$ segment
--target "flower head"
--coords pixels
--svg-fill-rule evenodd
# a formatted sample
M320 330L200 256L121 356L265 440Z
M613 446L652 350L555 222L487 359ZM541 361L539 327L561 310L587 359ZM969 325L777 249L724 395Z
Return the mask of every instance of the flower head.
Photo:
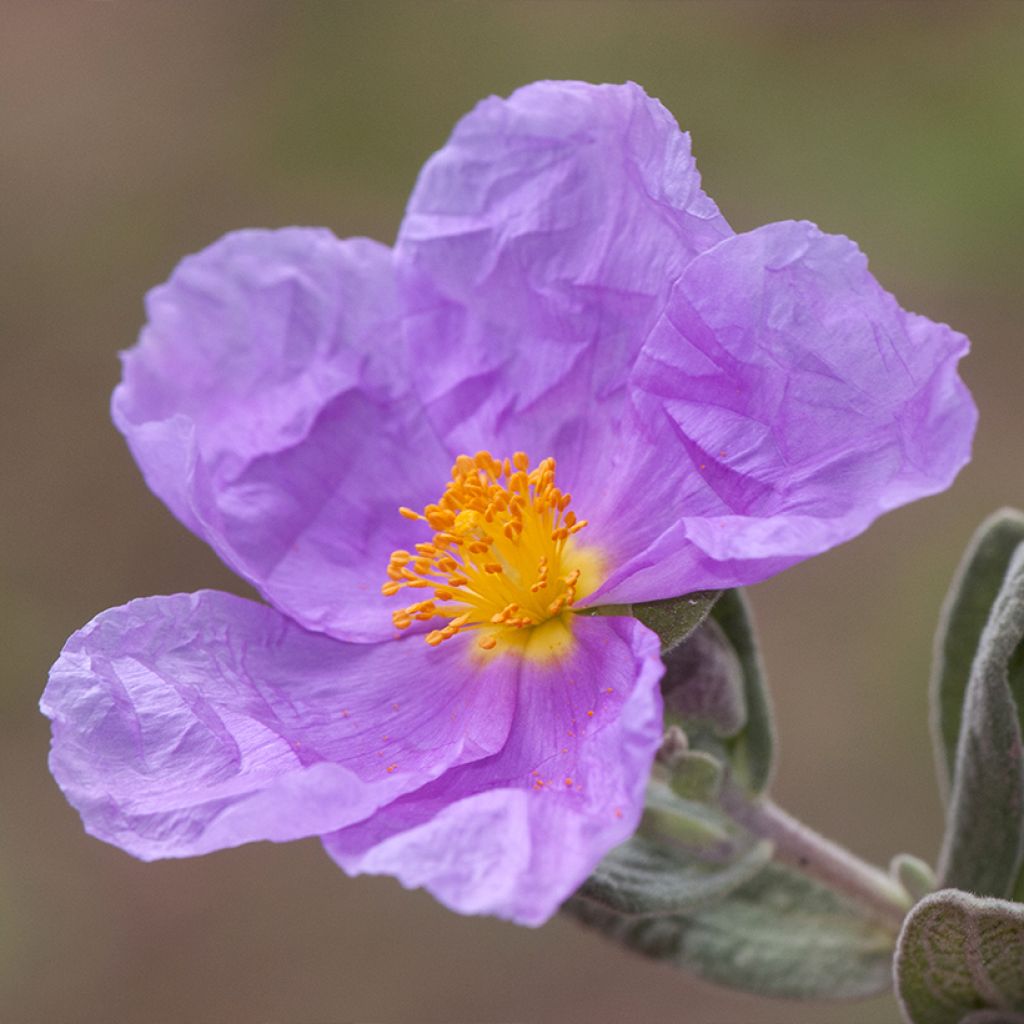
M257 839L286 840L315 834L346 872L390 873L465 913L493 913L532 925L548 918L605 854L635 829L661 728L659 639L633 618L580 616L581 609L753 583L858 534L881 512L946 487L968 458L976 411L955 370L967 339L903 309L873 278L854 243L790 221L736 235L701 188L686 134L640 87L543 82L477 105L422 170L394 248L310 229L236 232L187 260L147 300L148 321L113 398L113 413L152 490L266 599L266 606L215 592L141 599L103 613L67 641L41 703L53 722L52 771L91 833L144 859L197 854Z

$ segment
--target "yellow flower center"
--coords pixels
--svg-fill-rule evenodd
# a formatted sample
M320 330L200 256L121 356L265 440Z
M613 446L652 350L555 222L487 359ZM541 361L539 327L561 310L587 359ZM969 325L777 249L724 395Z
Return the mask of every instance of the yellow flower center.
M452 470L452 477L438 503L427 505L421 513L405 507L398 509L405 518L426 523L434 532L430 541L415 545L415 551L398 550L392 553L381 593L392 597L404 589L432 592L432 598L415 602L393 612L394 626L406 630L415 620L448 619L447 624L426 634L426 642L434 647L466 630L478 630L478 648L488 652L503 643L522 649L533 629L558 618L564 622L573 604L597 588L600 562L594 553L578 546L576 536L588 524L569 510L571 495L560 490L555 483L555 459L545 458L531 471L526 453L499 460L484 450L473 456L459 455Z

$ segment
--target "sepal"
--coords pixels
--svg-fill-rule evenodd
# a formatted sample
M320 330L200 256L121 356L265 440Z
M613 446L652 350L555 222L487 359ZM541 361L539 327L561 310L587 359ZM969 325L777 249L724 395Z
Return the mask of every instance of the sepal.
M721 591L700 591L672 598L632 604L603 605L580 609L580 614L597 615L633 616L659 636L663 653L673 649L689 637L704 621L720 595Z
M666 670L662 683L667 722L681 726L694 749L707 753L728 765L734 778L753 794L763 792L771 778L774 753L774 731L766 683L749 606L741 590L723 591L710 610L709 618L692 633L686 642L663 654Z
M720 596L721 591L701 591L675 598L638 603L631 606L633 615L643 624L657 633L662 642L662 652L670 651L687 639L705 620Z
M742 670L743 690L747 714L745 726L729 743L730 758L735 776L753 793L762 793L770 783L774 762L775 736L771 706L751 609L742 590L735 589L724 592L712 609L712 617L734 649Z

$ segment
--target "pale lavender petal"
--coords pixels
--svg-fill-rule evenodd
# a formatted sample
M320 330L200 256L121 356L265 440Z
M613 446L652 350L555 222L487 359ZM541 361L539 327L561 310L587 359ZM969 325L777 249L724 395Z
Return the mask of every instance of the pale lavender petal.
M259 839L280 841L321 834L362 819L456 766L492 754L505 743L515 707L515 674L498 666L483 680L468 675L464 651L448 645L433 650L417 636L383 644L348 644L300 629L273 609L222 593L209 592L143 599L103 613L71 637L54 667L40 706L54 722L50 768L90 833L143 859L194 855Z
M529 926L545 922L589 874L605 853L632 835L639 821L651 764L662 735L661 702L658 684L662 671L657 637L634 620L577 617L574 623L576 649L563 663L544 665L522 661L515 718L504 749L492 757L454 770L417 792L399 800L362 823L325 837L326 849L348 873L392 873L407 887L423 887L458 912L495 914Z
M593 601L633 601L665 597L696 589L750 584L855 536L885 511L948 487L969 456L977 411L955 368L968 347L966 338L947 327L903 311L868 271L865 257L848 238L825 235L809 223L772 224L726 240L694 260L681 275L665 311L647 339L631 379L635 410L615 449L603 451L576 490L581 510L593 523L587 537L607 549L616 569Z
M308 627L356 641L391 636L389 607L378 592L390 552L401 545L399 504L421 505L437 497L451 463L408 395L409 378L402 370L390 250L366 239L339 241L326 229L236 232L181 263L168 283L151 292L147 301L148 323L137 346L124 355L124 380L114 393L113 413L151 487L183 522L211 544L226 562L260 589L273 604Z
M411 350L417 356L417 387L433 424L452 450L472 452L482 445L502 454L523 448L536 460L554 454L570 476L582 451L611 430L622 406L629 369L675 278L694 256L732 233L713 202L702 192L689 141L665 108L635 84L595 86L579 82L539 82L519 90L507 99L488 98L460 121L447 144L427 162L412 194L395 252Z

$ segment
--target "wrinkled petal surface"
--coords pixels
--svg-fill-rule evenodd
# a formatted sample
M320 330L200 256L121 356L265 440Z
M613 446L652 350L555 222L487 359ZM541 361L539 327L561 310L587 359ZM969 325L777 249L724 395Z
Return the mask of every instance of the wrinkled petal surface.
M546 665L522 661L514 719L505 747L492 757L450 771L426 787L395 802L366 821L325 838L326 849L348 873L393 874L407 887L424 887L445 904L458 912L495 914L530 926L545 922L588 875L607 851L631 836L639 821L650 767L662 735L661 699L657 684L662 672L657 636L634 620L578 617L574 620L575 650L564 662Z
M341 242L326 230L241 231L184 260L167 283L151 292L147 300L148 323L137 346L124 355L124 379L113 395L113 413L150 485L182 521L211 544L230 566L253 583L275 606L304 625L348 639L375 640L391 635L389 608L378 589L401 523L396 507L435 499L451 462L407 395L407 374L401 372L391 254L386 247L360 238Z
M416 636L383 644L348 644L302 630L270 608L219 592L142 599L105 612L71 637L52 671L41 709L54 721L50 770L92 834L145 859L194 855L259 839L280 841L322 834L357 821L460 764L493 754L505 745L516 705L516 676L508 661L498 662L482 677L467 679L465 652L448 645L434 650Z
M451 450L471 453L482 445L502 454L525 449L535 460L554 454L570 478L583 451L611 433L624 401L627 372L675 277L693 257L732 233L713 202L702 191L689 140L666 109L634 84L596 86L578 82L538 82L504 99L491 96L460 121L447 144L426 163L411 197L395 251L410 349L416 356L416 386L432 423Z
M968 459L977 411L955 368L968 340L948 327L902 310L869 272L863 254L845 237L826 235L809 223L785 222L735 236L697 257L680 276L665 310L645 342L630 381L634 407L615 448L575 487L581 511L592 521L588 539L607 549L616 569L592 601L650 600L696 589L748 585L855 536L885 511L947 487Z
M578 543L596 548L607 577L588 603L635 602L755 582L856 535L886 510L947 487L968 457L977 412L955 370L968 342L953 330L902 310L873 277L855 244L804 223L779 223L736 236L701 187L688 140L665 109L638 87L544 81L476 106L422 170L394 249L313 229L236 232L187 260L147 300L148 325L125 360L112 411L154 493L270 601L270 608L214 592L142 600L105 612L67 641L41 703L53 721L52 772L92 833L143 858L192 855L257 839L284 840L317 834L346 872L394 874L405 886L423 886L453 909L538 924L550 917L609 850L634 832L662 729L658 638L633 619L573 617L570 652L556 660L483 653L464 635L432 648L416 635L396 636L380 587L390 552L430 538L396 511L437 501L457 453L554 457L575 514L590 521Z

